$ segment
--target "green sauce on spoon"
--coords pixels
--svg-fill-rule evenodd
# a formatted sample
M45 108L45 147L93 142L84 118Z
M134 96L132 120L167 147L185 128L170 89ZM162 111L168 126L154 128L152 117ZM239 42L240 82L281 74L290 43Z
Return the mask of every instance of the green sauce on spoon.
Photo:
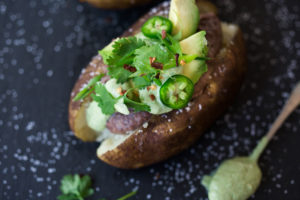
M209 176L209 175L204 176L202 183L208 191L208 195L210 200L244 200L248 198L255 192L259 185L261 181L262 175L261 171L257 163L259 157L266 145L268 141L265 136L259 143L253 152L249 157L237 157L224 161L219 167L216 172Z
M260 183L261 182L262 174L257 162L261 154L264 150L271 139L284 121L289 115L300 103L300 83L298 83L291 96L287 102L283 110L279 116L274 123L272 127L266 136L262 138L250 156L246 157L236 157L224 161L215 172L210 175L205 175L202 181L202 185L207 189L208 193L209 200L245 200L249 198L253 194L254 194Z

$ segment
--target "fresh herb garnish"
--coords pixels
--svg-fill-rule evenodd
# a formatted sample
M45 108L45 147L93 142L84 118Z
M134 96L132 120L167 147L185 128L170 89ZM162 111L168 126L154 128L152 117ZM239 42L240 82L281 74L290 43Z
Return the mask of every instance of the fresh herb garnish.
M167 34L165 39L161 39L147 38L143 40L139 39L134 36L126 38L117 39L110 45L99 52L104 59L105 64L109 66L108 69L108 74L112 78L116 78L118 81L118 83L124 83L129 79L138 76L152 74L156 75L161 70L154 66L161 66L165 69L176 67L176 63L175 54L182 55L179 42L170 36L172 35ZM135 67L136 71L134 72L130 70L124 69L124 65L129 65ZM154 59L153 62L149 61L150 58Z
M66 175L62 178L61 183L60 189L62 193L62 194L57 197L58 200L83 200L88 197L94 194L94 190L92 188L92 182L90 176L86 175L81 177L77 174L73 175ZM129 193L117 199L118 200L125 200L133 196L137 193L137 190ZM102 198L98 200L107 200L104 198Z
M125 69L123 68L125 67L115 66L112 66L108 67L108 75L113 78L117 79L118 84L119 83L123 83L127 81L129 77L132 73L129 71Z
M132 59L131 56L133 56L135 50L145 45L144 41L133 36L131 37L127 37L116 40L112 45L113 50L111 51L111 55L108 56L109 58L105 64L109 65L110 66L122 66L125 64L129 64ZM100 55L101 53L103 51L100 51Z
M127 80L131 73L127 70L123 68L124 64L130 64L133 62L135 50L145 45L144 41L135 37L129 37L125 38L122 38L115 41L110 45L99 52L104 59L104 63L109 66L108 70L108 74L109 74L111 78L116 78L119 83L123 83Z
M101 74L97 76L96 76L90 80L86 87L81 90L73 99L73 101L77 101L83 99L93 92L95 88L95 84L101 80L101 79L104 75L105 74Z
M92 184L91 179L88 175L81 177L77 174L75 175L65 175L61 181L61 184L60 189L62 193L59 197L58 195L58 200L84 200L84 198L91 196L94 192L94 191L91 187Z
M124 93L120 93L120 97L116 98L107 90L103 84L97 83L105 75L101 75L91 80L87 86L81 92L77 94L74 100L82 99L91 94L93 100L97 102L104 115L111 115L116 112L115 105L121 100L127 107L132 108L136 111L150 111L150 107L140 101L139 97L136 98L131 95L128 95L130 90L137 91L153 84L155 84L162 87L162 83L160 74L165 70L184 65L195 60L200 60L200 62L205 62L206 57L200 57L196 55L187 55L183 53L178 39L180 35L180 33L176 36L170 35L171 25L168 30L163 27L158 28L154 25L155 31L151 34L144 34L143 40L136 36L126 37L117 39L99 52L103 59L104 64L108 65L108 75L112 78L116 79L118 84L128 82L131 87L128 91L124 91ZM168 19L160 18L152 18L157 23L168 22ZM207 69L206 65L200 69L203 74ZM149 26L144 26L144 28L152 28Z
M173 37L171 35L167 33L164 40L163 37L160 37L161 42L175 54L179 54L181 57L182 53L180 45L180 43Z
M137 76L143 74L153 74L157 72L157 69L151 65L149 58L155 58L154 62L164 64L169 62L169 61L172 56L171 52L169 52L167 48L159 44L154 44L150 46L144 46L140 48L135 51L135 57L132 65L136 67L137 71L131 76Z
M140 89L142 89L146 87L151 85L151 81L149 77L150 76L136 76L138 77L134 77L132 80L133 83L135 88Z
M133 108L135 112L142 111L146 111L150 112L151 110L151 108L147 105L143 103L129 99L127 95L132 91L134 90L132 89L130 90L129 90L125 93L124 98L124 102L128 107Z
M118 102L119 98L116 98L111 95L107 90L103 84L99 83L95 85L95 94L93 94L91 95L94 101L96 101L101 109L103 114L108 115L112 115L115 111L114 105Z

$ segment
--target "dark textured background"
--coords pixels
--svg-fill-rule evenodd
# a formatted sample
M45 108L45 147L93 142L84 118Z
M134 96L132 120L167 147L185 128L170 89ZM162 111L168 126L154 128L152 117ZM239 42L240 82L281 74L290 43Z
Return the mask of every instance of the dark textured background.
M278 114L293 87L300 78L299 58L300 54L300 33L299 0L255 0L249 1L227 0L217 0L213 2L220 8L220 17L224 20L240 24L245 34L248 50L249 69L242 89L236 101L224 116L191 148L163 163L135 171L126 171L113 168L97 160L95 153L98 144L89 144L78 141L69 130L67 119L67 108L70 92L82 68L86 66L93 55L113 38L119 35L140 16L150 9L150 6L124 11L109 11L99 10L73 0L1 0L0 5L0 200L34 199L53 200L59 193L59 182L62 176L68 173L76 173L89 174L93 177L96 194L91 198L96 200L102 197L114 199L138 187L140 192L133 199L177 200L184 199L206 199L206 192L199 182L204 174L210 172L225 158L249 153L263 134L267 132L268 128ZM285 123L274 140L270 144L260 160L264 176L263 181L253 199L295 200L300 198L300 108Z

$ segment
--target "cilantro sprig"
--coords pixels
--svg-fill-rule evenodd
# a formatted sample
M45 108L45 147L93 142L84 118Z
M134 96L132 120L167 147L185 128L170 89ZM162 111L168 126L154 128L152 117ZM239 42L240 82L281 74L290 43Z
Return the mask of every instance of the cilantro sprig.
M149 58L154 58L154 62L158 63L165 67L162 69L167 69L178 66L176 64L175 54L183 55L179 43L175 38L168 34L165 39L159 38L146 38L142 40L135 36L124 38L118 39L108 46L99 52L104 59L104 63L109 66L108 69L108 73L111 78L116 78L119 83L123 83L132 78L144 75L154 75L150 81L153 82L155 75L159 73L161 69L156 69L149 60ZM136 70L135 72L131 72L123 68L125 64L133 66Z
M149 60L150 57L155 58L154 62L164 64L168 63L171 58L174 57L172 53L164 46L160 44L155 44L151 45L147 45L140 48L135 51L135 57L132 65L138 70L131 76L138 76L142 74L156 74L159 70L151 66L151 64Z
M99 83L95 85L95 94L90 95L92 96L93 100L97 102L99 107L101 108L103 114L110 115L111 115L116 112L115 111L115 105L122 97L124 100L125 105L131 108L136 112L141 111L150 111L150 107L147 105L135 100L128 98L129 95L133 89L129 89L123 96L116 97L118 98L112 96L107 90L103 84Z
M136 38L138 37L131 36L133 37L127 37L119 39L114 42L112 46L113 50L112 53L107 60L107 62L106 64L110 66L123 66L124 64L128 64L132 61L135 50L145 45L145 43L143 40ZM101 50L100 53L101 55Z
M135 88L140 89L142 89L146 87L151 85L151 81L149 75L147 76L138 76L133 78L132 81L133 84Z
M116 112L115 105L121 100L127 107L131 108L135 111L150 111L150 107L140 101L139 97L133 99L130 92L139 90L149 86L154 83L161 87L162 84L160 75L163 70L167 70L193 61L194 60L199 60L206 61L206 57L202 58L196 55L189 55L183 54L179 41L180 35L173 36L165 31L157 32L157 37L144 37L141 39L138 35L129 37L119 38L115 40L101 51L99 51L103 59L104 64L108 65L108 75L112 78L116 79L118 84L128 82L131 87L128 91L121 92L119 97L114 97L106 88L103 84L99 82L104 75L100 75L92 79L84 89L78 93L74 99L74 101L79 100L91 95L92 99L97 102L104 115L111 115ZM205 72L206 68L202 68L201 71Z
M115 111L114 105L118 102L119 98L116 98L111 95L107 90L103 84L99 83L95 85L95 94L93 94L90 96L94 99L93 100L97 102L99 107L101 108L103 114L110 115L112 115Z
M144 41L133 36L133 37L122 38L120 39L115 40L112 44L100 51L99 52L102 56L104 59L104 63L109 66L108 70L108 74L112 78L116 78L120 84L126 82L131 73L123 68L124 64L130 64L133 62L135 50L145 45Z
M70 175L66 175L62 178L61 183L60 189L62 193L62 194L57 197L58 200L83 200L88 197L94 194L94 189L92 188L92 184L91 177L87 175L81 177L77 174L73 175L68 174ZM129 193L117 199L118 200L125 200L133 196L137 193L137 190ZM98 200L107 200L104 198L102 198Z
M62 178L61 183L60 189L62 193L59 197L58 195L58 200L84 200L84 198L91 196L94 192L94 191L91 187L92 184L91 179L90 177L86 175L82 177L81 177L77 174L73 175L67 175Z

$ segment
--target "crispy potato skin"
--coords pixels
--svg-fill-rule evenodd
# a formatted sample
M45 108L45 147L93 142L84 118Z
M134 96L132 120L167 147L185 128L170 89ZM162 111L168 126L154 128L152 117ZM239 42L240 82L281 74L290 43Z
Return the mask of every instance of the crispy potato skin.
M94 6L99 8L110 9L123 9L128 8L133 6L142 5L151 2L151 0L78 0L81 2L87 2Z
M223 113L233 100L240 88L246 70L245 53L245 48L242 33L239 29L236 35L226 49L215 58L208 62L208 72L204 74L195 86L195 91L192 99L188 107L178 111L176 110L163 115L153 115L149 122L147 128L141 128L134 133L121 144L114 149L98 156L103 161L115 167L127 169L133 169L142 167L162 161L176 154L192 145L214 122ZM72 92L71 99L79 91L83 84L87 82L92 77L90 73L96 71L101 72L106 70L105 66L102 62L100 56L96 56L81 75ZM76 116L81 106L82 102L74 102L71 100L69 107L69 118L70 126L76 136L85 141L93 141L95 138L92 133L80 134L76 131ZM123 34L123 36L133 35L138 32L142 24L150 17L154 15L167 15L169 3L163 3L140 19L128 31Z

